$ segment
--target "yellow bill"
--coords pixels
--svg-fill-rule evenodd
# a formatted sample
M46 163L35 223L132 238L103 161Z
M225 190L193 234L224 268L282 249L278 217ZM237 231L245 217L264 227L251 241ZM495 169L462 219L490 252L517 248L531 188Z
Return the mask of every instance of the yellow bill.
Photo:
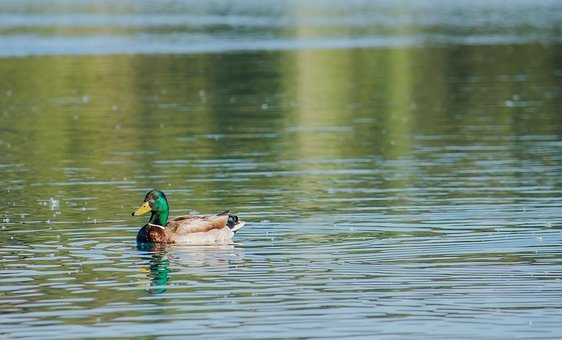
M132 216L137 216L145 214L151 211L151 208L148 202L144 202L143 204L132 213Z

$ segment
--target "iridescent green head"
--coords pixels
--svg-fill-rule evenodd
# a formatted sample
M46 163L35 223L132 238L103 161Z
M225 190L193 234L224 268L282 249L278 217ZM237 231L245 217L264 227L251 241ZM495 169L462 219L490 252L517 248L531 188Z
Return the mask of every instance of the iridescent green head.
M167 199L163 192L156 190L151 190L145 196L143 204L131 214L134 216L138 216L151 212L151 216L149 222L150 223L162 226L166 225L168 220L169 212L169 207Z

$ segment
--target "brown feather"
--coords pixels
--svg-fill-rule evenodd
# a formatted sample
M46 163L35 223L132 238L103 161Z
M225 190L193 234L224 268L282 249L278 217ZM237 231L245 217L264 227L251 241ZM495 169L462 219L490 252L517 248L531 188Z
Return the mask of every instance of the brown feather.
M138 231L137 238L137 242L145 242L164 243L168 242L169 236L164 228L147 224Z
M210 216L198 216L189 215L185 216L181 216L175 218L166 225L166 229L171 233L177 233L184 234L201 232L205 232L209 231L213 229L220 229L225 227L228 220L228 215L216 216L218 215Z

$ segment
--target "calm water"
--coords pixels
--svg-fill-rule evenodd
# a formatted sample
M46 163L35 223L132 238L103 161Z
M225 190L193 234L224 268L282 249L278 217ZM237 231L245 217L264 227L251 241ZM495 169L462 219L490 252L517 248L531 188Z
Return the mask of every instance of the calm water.
M392 1L352 2L348 8L334 1L315 1L302 8L295 3L214 2L210 5L175 1L158 5L80 1L4 1L0 6L0 157L0 338L54 338L193 335L199 338L311 338L554 339L562 337L562 51L560 40L561 4L555 1L516 1L506 10L500 1L442 2L408 1L401 7ZM137 248L134 235L145 220L129 216L148 189L156 187L167 192L174 214L217 212L229 207L248 223L231 246Z

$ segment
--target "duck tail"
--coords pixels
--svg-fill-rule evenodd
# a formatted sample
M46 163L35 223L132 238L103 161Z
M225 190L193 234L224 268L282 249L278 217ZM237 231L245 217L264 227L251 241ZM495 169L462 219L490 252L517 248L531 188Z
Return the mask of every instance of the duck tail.
M218 215L228 215L228 218L227 225L231 230L231 231L235 233L245 225L245 222L239 220L238 216L229 213L229 211L228 210Z
M233 233L235 233L243 227L245 226L245 222L241 221L238 222L232 227L229 226L229 227Z

